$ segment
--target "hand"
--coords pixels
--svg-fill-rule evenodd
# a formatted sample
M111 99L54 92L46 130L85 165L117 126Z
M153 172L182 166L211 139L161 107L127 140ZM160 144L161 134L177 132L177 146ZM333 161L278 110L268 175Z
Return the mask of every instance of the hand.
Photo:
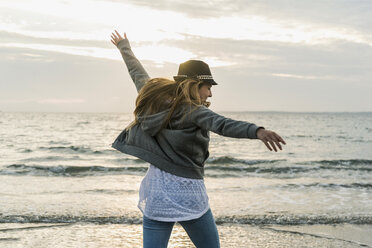
M124 39L125 38L126 40L127 38L125 31L124 34L124 38L120 35L115 29L115 33L112 33L111 38L112 38L111 41L116 47L120 41Z
M261 140L271 152L273 148L276 153L277 151L276 145L281 151L282 149L282 145L281 147L280 142L284 144L284 145L286 144L285 142L279 135L272 131L261 128L257 130L257 138ZM271 148L270 146L271 144Z

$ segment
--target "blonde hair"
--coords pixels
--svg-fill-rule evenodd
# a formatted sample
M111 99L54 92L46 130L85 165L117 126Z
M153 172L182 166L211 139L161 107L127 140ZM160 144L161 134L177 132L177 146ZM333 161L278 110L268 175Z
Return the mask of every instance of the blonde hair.
M203 105L209 107L210 103L206 101L202 103L199 93L199 89L203 84L203 82L195 79L187 79L177 82L164 78L153 78L148 81L141 89L136 99L136 106L134 112L135 120L126 128L129 129L139 123L138 116L142 116L151 115L169 109L169 113L163 121L161 129L167 127L171 119L173 114L177 108L183 105L190 105L190 111L185 113L183 117L190 113L198 107Z

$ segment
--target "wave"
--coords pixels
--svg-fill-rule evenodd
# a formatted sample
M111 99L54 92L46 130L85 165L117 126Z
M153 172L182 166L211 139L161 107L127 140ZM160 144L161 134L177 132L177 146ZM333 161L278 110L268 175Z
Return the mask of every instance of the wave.
M214 170L228 172L242 172L262 174L270 173L275 174L290 174L294 173L307 172L313 170L313 168L299 167L292 166L280 167L249 167L229 166L206 166L206 171L210 170Z
M73 146L59 146L41 147L37 148L40 150L56 151L59 152L70 153L74 153L93 154L118 154L116 153L118 152L113 149L99 150L95 150L88 147L82 146L75 146L71 145Z
M80 156L76 155L72 157L62 156L49 156L33 157L19 160L19 161L24 162L38 162L55 161L59 161L76 160L81 160Z
M328 160L312 161L309 163L314 163L328 165L341 166L345 166L362 165L368 165L372 166L372 160L358 159L350 159L348 160Z
M320 188L348 188L365 189L369 190L372 189L372 184L366 183L360 183L342 184L337 184L329 183L331 184L317 183L313 183L311 184L288 184L283 186L285 189L285 187L294 188L309 188L307 187L313 188L311 187Z
M274 164L279 163L283 164L287 161L286 159L272 160L258 160L240 159L228 156L223 156L221 157L212 157L207 160L206 163L209 164L217 165L222 164L238 164L247 165L268 164ZM372 160L360 159L351 159L341 160L338 159L334 160L324 160L306 161L299 164L310 165L323 165L340 166L344 166L365 165L372 166Z
M92 122L88 121L82 121L75 123L78 125L82 125L89 124Z
M262 225L301 225L308 224L306 225L323 224L372 224L372 216L352 216L354 215L346 216L338 216L320 215L316 216L299 215L295 216L287 215L247 215L243 216L232 216L220 217L216 218L216 224L235 223L239 224Z
M372 225L372 216L366 215L333 216L325 215L278 215L272 214L270 215L249 215L235 216L237 215L229 216L215 216L216 224L235 224L258 225L306 225L325 224L329 225L340 224L356 224L361 225L365 224ZM7 216L0 215L0 223L86 223L109 224L138 224L142 223L142 216L84 216L62 215L5 215Z
M207 162L206 170L226 172L240 172L262 174L294 174L325 170L333 170L337 171L341 170L350 171L372 171L372 160L353 159L347 160L331 160L309 161L292 164L284 160L245 160L228 157L219 157Z
M62 163L68 161L74 161L69 163L79 163L82 161L88 161L97 160L97 158L91 158L88 156L76 155L62 156L58 156L52 155L54 156L49 156L31 157L23 159L18 160L18 162L22 163L37 162L43 163L60 162ZM137 164L142 164L146 163L146 162L140 159L134 158L117 158L113 157L112 159L110 158L104 157L105 164L123 165L124 164L128 165Z
M138 224L142 223L142 217L138 216L83 216L61 215L51 215L47 216L33 215L10 215L4 216L0 215L0 223L85 223L108 224Z
M371 172L372 170L372 160L356 159L350 159L348 160L327 160L313 161L305 163L302 164L307 165L311 165L320 166L318 167L314 167L314 169L323 170L336 170L357 171L362 171Z
M139 164L138 166L113 167L99 166L73 166L59 165L53 166L37 165L15 164L8 165L5 169L0 170L0 175L23 175L46 176L93 176L117 174L131 174L135 173L140 174L144 174L147 170L149 166L139 166L142 164L146 164L146 162L140 161L130 161L130 165ZM234 166L207 166L205 168L205 177L216 177L220 178L229 177L238 177L245 176L248 174L290 174L305 173L314 170L313 168L299 167L290 166L286 167L267 167L252 166L248 167Z
M24 153L29 153L34 152L30 149L26 148L24 149L23 149L19 152Z
M131 190L119 189L121 190L115 189L116 190L110 189L96 189L92 190L89 190L79 191L75 193L81 193L98 194L104 194L115 195L119 195L131 193L138 193L138 191L136 190Z
M205 176L222 178L229 177L237 177L265 175L276 176L289 176L291 177L308 173L322 173L322 171L372 172L372 160L351 159L349 160L326 160L301 162L292 164L286 160L254 160L240 159L227 156L208 158L205 167ZM33 157L19 160L19 163L9 165L0 169L0 175L25 175L48 176L90 176L112 174L143 174L147 171L148 163L140 159L134 158L114 158L110 160L105 159L104 164L111 164L114 166L84 166L64 165L65 162L75 163L75 160L89 162L89 157L82 158L78 155L74 155L69 157L59 156L49 156ZM324 186L317 184L304 187L348 187L348 185L342 185ZM369 188L369 185L354 185L350 187L358 187ZM58 165L43 165L44 161L46 164L55 163L62 163ZM34 163L41 163L35 165Z
M285 160L256 160L240 159L228 156L224 156L220 157L212 157L208 159L207 159L206 163L209 164L243 164L247 165L266 164L270 164L282 161L287 161Z
M22 175L49 176L92 176L112 174L117 174L121 172L125 174L130 174L138 172L144 173L148 168L139 166L135 167L115 167L93 166L61 166L63 165L55 166L45 166L18 164L13 164L8 166L7 166L5 170L0 170L0 174L5 175L3 174Z

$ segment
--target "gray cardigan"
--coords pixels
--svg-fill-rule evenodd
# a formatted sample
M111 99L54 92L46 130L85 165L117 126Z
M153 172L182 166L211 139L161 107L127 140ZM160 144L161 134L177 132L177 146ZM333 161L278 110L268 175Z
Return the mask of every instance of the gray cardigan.
M152 164L162 170L175 175L188 178L202 179L204 175L204 164L209 156L208 145L209 147L209 131L228 137L257 139L256 133L259 127L252 123L241 121L233 120L220 115L203 106L197 108L183 118L185 111L190 112L190 106L183 106L176 111L173 115L170 124L167 128L160 129L161 124L169 110L164 111L151 115L142 116L138 117L139 123L128 130L124 129L111 146L121 152L135 156ZM133 53L128 40L124 39L117 43L126 65L138 92L150 78L145 70Z

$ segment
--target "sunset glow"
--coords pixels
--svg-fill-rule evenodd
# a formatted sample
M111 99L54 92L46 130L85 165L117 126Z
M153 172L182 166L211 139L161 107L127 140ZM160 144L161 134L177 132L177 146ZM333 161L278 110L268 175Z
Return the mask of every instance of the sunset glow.
M200 59L205 61L213 68L221 68L220 76L230 72L230 77L242 77L233 81L240 85L249 86L243 83L247 77L256 82L266 82L267 87L277 87L276 79L287 79L307 82L313 80L325 81L339 80L350 85L363 85L356 91L366 94L366 81L370 76L371 54L363 51L372 49L372 30L367 26L369 15L364 15L365 5L355 2L352 6L347 3L336 5L332 2L325 1L318 5L312 5L309 0L290 6L283 0L268 5L262 2L238 3L224 1L189 3L158 1L151 3L145 1L75 0L30 1L22 0L5 0L0 2L0 48L3 53L4 63L25 61L43 63L56 63L59 55L46 55L56 53L65 56L79 56L96 61L100 59L121 63L122 59L118 51L110 41L110 35L116 29L122 34L126 32L137 57L155 71L168 72L166 76L173 75L178 64L189 59ZM349 7L351 13L345 17L343 11ZM276 106L274 104L265 108L272 109ZM269 75L271 80L261 79ZM262 93L257 92L257 101ZM216 106L226 106L222 102ZM346 96L348 91L339 94ZM27 69L37 65L31 64ZM314 104L309 99L308 104Z

